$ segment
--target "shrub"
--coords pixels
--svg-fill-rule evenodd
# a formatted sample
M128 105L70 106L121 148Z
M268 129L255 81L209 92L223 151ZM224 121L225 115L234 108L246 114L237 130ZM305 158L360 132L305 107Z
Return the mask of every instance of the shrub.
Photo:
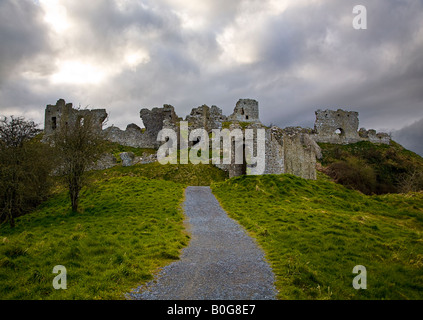
M403 193L412 192L416 192L422 190L423 190L423 170L414 169L412 171L405 173L400 176L398 186L399 184L399 191Z
M348 187L354 189L358 190L366 194L378 193L378 186L377 177L374 169L370 166L364 161L355 157L351 157L344 161L339 161L332 164L328 167L326 171L336 182Z

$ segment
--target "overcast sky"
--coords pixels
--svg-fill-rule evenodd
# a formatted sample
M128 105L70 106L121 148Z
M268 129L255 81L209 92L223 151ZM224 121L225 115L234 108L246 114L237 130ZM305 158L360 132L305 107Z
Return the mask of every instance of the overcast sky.
M108 109L109 122L124 129L128 123L142 124L138 110L172 104L178 115L184 117L194 108L203 104L216 105L229 115L240 97L259 100L261 121L265 124L314 127L314 110L343 108L360 112L360 127L391 131L412 127L412 134L401 134L419 145L423 138L423 121L413 124L423 118L423 0L362 0L355 2L344 0L153 0L92 0L88 1L62 0L0 0L0 114L24 116L43 125L45 106L62 98L76 106ZM367 7L367 30L353 29L353 7L357 4Z

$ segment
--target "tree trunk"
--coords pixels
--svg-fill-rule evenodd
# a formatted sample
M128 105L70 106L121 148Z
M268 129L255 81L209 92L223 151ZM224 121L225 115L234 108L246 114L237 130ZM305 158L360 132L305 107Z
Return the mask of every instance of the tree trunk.
M9 203L9 208L7 210L7 218L9 222L11 228L14 228L15 226L15 221L13 212L12 205L13 204Z
M81 177L79 176L79 172L74 171L70 174L69 181L69 189L71 201L72 210L73 212L77 212L78 211L79 197L79 193L81 189Z
M77 212L78 208L79 192L79 188L77 185L73 184L71 184L70 187L70 197L72 209L73 212Z
M72 212L75 212L75 214L78 210L78 193L79 192L75 191L71 194L71 200Z
M14 195L15 193L13 188L10 188L7 193L7 201L6 213L7 219L9 222L11 228L15 228L14 210L13 211L14 205Z
M11 228L14 228L15 226L15 220L12 213L11 215L10 213L9 218L9 223Z

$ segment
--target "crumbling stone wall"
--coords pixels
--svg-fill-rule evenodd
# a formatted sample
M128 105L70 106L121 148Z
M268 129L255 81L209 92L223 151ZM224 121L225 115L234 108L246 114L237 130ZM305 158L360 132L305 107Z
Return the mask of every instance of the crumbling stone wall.
M285 172L285 159L283 143L283 133L282 129L274 126L266 130L266 165L265 174L281 174Z
M250 99L240 99L237 103L232 114L228 117L222 114L222 110L215 106L210 107L203 105L192 109L191 113L186 117L190 131L199 128L204 128L209 134L214 129L222 129L223 122L230 122L229 130L237 129L265 129L265 174L278 174L287 173L308 179L316 179L316 160L321 158L321 150L316 142L343 144L366 141L389 144L391 139L387 133L378 133L374 130L359 129L358 112L340 110L317 110L314 129L295 127L288 127L284 129L274 126L270 128L265 127L260 121L259 116L258 101ZM179 136L179 124L182 119L176 114L173 106L164 104L163 108L143 109L139 113L146 129L142 129L135 124L129 124L125 131L113 126L103 130L106 139L127 146L142 148L157 148L163 143L157 141L158 133L164 128L174 129ZM55 105L48 105L45 112L45 131L47 135L53 133L63 119L67 121L78 121L89 114L95 116L99 131L107 115L105 109L89 110L76 110L72 108L72 104L68 104L61 98ZM215 166L229 172L230 177L245 174L248 166L245 162L241 164L223 164ZM235 147L233 142L232 153L232 163L234 163ZM145 160L134 160L133 162L155 161L149 158ZM245 142L242 146L245 157ZM253 149L257 150L256 141ZM109 161L109 165L115 165Z
M368 130L361 128L358 132L359 123L358 112L350 111L345 111L340 109L336 110L316 110L316 118L313 137L315 141L324 143L345 144L355 143L361 141L369 141L375 143L390 144L390 136L385 133L378 133L374 130Z
M250 99L240 99L237 103L234 110L233 114L228 117L229 122L230 121L251 122L260 122L259 117L259 108L258 103L256 100Z
M320 110L320 109L315 112L316 118L314 129L315 133L315 140L318 142L341 144L355 143L361 140L357 132L359 124L358 117L358 112L339 110Z
M188 121L190 131L199 128L203 128L209 133L214 129L221 129L223 122L228 121L233 122L228 129L259 129L264 128L266 132L265 137L265 174L275 174L290 173L308 179L316 179L316 156L321 155L320 149L314 140L310 138L311 130L299 128L290 128L282 129L277 127L267 128L259 121L258 102L250 99L240 99L237 103L231 116L227 117L222 114L222 110L215 106L210 107L203 105L193 109L184 121ZM161 144L156 141L159 131L165 128L172 128L179 134L179 122L183 119L178 117L172 106L164 104L164 108L142 109L140 114L145 126L145 132L135 125L129 125L125 131L112 127L105 130L108 134L108 138L121 144L136 147L157 147ZM233 142L232 149L232 164L228 165L222 164L216 166L228 172L230 177L241 175L245 173L248 166L245 162L241 164L234 164L235 146ZM241 126L239 122L251 122L246 126Z
M158 133L165 127L169 127L173 124L176 129L176 122L180 120L177 116L174 110L174 107L170 105L164 105L163 108L143 109L140 112L140 116L144 123L145 129L142 129L135 124L129 124L125 130L122 130L117 127L109 127L104 130L106 137L109 141L116 142L122 145L127 146L141 148L158 148L161 143L157 141Z
M283 139L285 166L285 173L292 174L307 179L316 179L316 159L321 157L321 150L315 141L311 138L306 129L300 128L294 128L290 127L283 130L284 134Z
M127 146L139 148L156 148L157 142L153 140L142 131L145 131L135 124L129 124L124 131L119 128L112 126L107 128L103 131L106 139L112 142L116 142L122 145Z
M373 129L367 130L364 128L360 128L359 132L358 132L361 139L361 140L365 141L369 141L373 143L389 144L391 140L391 138L389 134L385 133L378 133Z
M185 121L188 121L189 126L189 130L200 128L204 128L209 133L214 129L220 129L222 126L222 122L226 121L227 117L223 115L221 109L213 105L211 108L206 105L203 105L196 108L193 108L190 114L186 117Z
M309 136L310 130L297 127L290 127L283 129L277 127L273 127L267 130L266 153L266 174L280 174L284 173L291 174L307 179L316 179L316 159L321 158L321 149L313 139Z
M71 124L81 120L88 116L92 116L94 122L95 128L93 129L100 131L102 130L103 123L107 117L107 113L105 109L97 109L89 110L85 109L81 110L75 109L73 108L72 103L66 103L64 99L59 99L55 105L47 105L45 111L45 117L44 132L46 136L51 135L56 129L60 127L62 121Z
M176 122L180 120L176 114L173 106L165 104L162 108L154 108L151 110L145 108L140 111L140 116L143 121L145 129L145 134L155 141L157 139L158 133L162 130L164 126L163 124L165 120L168 122L172 123Z
M321 158L321 150L315 141L311 138L309 134L311 130L300 128L288 128L282 129L275 126L268 128L260 123L254 123L243 128L245 129L265 129L265 169L264 174L281 174L286 173L295 175L307 179L316 179L316 158ZM221 169L229 172L229 177L233 177L241 175L245 173L249 165L245 163L241 164L235 164L234 157L236 144L232 143L232 164L228 165L217 165ZM235 123L228 128L231 130L242 127ZM254 146L254 152L257 152L257 146L255 141Z

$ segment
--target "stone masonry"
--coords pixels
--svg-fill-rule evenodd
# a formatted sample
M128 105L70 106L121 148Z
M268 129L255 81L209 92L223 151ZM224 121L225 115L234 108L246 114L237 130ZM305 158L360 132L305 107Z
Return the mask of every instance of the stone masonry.
M346 144L355 143L361 141L369 141L375 143L390 144L390 136L385 133L378 133L374 130L367 130L363 128L358 130L359 125L358 112L350 111L345 111L340 109L336 110L319 110L315 111L316 117L314 128L313 137L316 142L339 144Z
M233 114L228 117L229 122L230 121L251 122L260 122L259 117L259 110L258 103L256 100L248 99L240 99L237 103L234 110Z
M89 110L83 109L81 110L72 108L72 103L67 103L62 99L57 101L56 105L47 105L45 112L45 119L44 132L47 136L53 133L56 129L60 127L61 123L73 123L76 121L80 121L89 115L93 117L96 125L96 130L102 131L103 123L107 117L107 113L105 109L99 109Z
M276 174L289 173L307 179L316 179L316 163L322 156L318 142L340 144L347 144L362 141L389 144L391 139L387 133L378 133L374 130L359 129L358 112L341 110L317 110L314 129L297 127L288 127L283 129L275 126L269 128L262 124L259 118L258 101L250 99L240 99L237 103L232 114L228 117L222 114L222 110L215 106L210 107L203 105L193 109L186 117L190 131L199 128L205 129L209 134L215 129L221 129L229 123L229 129L265 129L265 174ZM179 124L183 119L177 116L173 106L165 104L162 108L142 109L139 114L146 128L142 129L134 124L129 124L125 131L113 126L103 130L106 139L127 146L142 148L158 149L162 143L157 141L158 133L164 128L171 128L179 133ZM76 110L72 108L72 104L66 104L62 98L55 106L47 105L45 113L45 135L52 134L65 116L68 121L77 121L90 112L97 120L99 131L107 116L106 109L86 110ZM245 174L248 166L244 160L243 164L215 165L228 172L230 177ZM129 164L133 161L123 154L125 165ZM134 161L138 163L144 163L141 161ZM231 151L234 155L234 147Z
M349 143L354 143L360 141L360 138L358 134L358 112L352 112L339 109L337 110L318 110L315 112L316 116L316 120L314 128L315 134L315 140L320 142L340 144Z

